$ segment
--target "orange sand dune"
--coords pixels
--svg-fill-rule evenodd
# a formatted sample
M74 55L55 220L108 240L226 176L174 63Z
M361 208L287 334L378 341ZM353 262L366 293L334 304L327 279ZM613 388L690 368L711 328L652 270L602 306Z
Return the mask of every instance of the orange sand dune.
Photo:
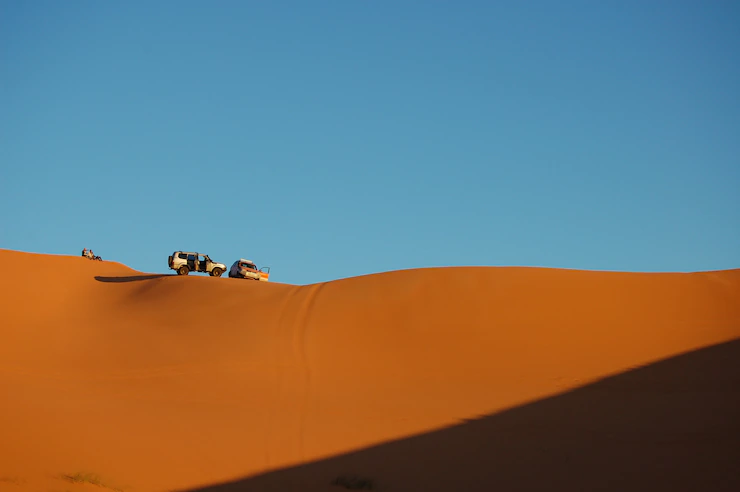
M228 490L345 490L352 474L373 482L373 490L645 490L668 484L676 491L706 485L706 490L740 490L740 364L740 274L740 270L695 273L647 274L523 268L442 268L399 271L303 286L220 278L142 274L118 263L0 250L2 265L23 265L22 275L4 275L0 285L0 491L64 491L112 489L126 491L196 490L206 487Z

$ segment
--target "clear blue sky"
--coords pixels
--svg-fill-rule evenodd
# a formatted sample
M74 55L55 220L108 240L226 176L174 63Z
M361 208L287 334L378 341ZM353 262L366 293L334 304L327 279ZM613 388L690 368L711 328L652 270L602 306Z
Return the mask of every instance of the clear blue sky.
M197 250L229 264L241 256L271 267L274 281L302 284L396 269L461 265L513 265L632 271L691 271L740 267L740 3L734 1L372 1L368 0L222 1L31 1L0 1L0 248L77 256L83 247L142 271L167 273L166 258L174 249Z

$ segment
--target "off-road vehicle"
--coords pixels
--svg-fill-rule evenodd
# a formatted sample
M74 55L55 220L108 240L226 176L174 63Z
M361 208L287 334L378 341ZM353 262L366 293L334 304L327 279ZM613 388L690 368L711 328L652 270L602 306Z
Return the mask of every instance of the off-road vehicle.
M261 281L269 281L269 275L270 267L264 267L259 270L252 260L238 259L231 267L228 276L232 278L243 278Z
M178 275L187 275L191 272L203 272L215 277L220 277L223 272L226 271L226 265L222 263L213 262L208 255L193 252L175 251L172 255L168 257L168 265L170 269L177 271Z

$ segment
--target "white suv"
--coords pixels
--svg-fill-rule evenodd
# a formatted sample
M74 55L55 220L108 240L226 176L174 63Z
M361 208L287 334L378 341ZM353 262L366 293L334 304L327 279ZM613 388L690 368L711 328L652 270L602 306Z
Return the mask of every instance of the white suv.
M191 252L175 251L172 255L168 257L168 265L170 269L177 271L178 275L188 275L189 272L203 272L215 277L220 277L223 272L226 271L226 265L222 263L213 262L208 255Z

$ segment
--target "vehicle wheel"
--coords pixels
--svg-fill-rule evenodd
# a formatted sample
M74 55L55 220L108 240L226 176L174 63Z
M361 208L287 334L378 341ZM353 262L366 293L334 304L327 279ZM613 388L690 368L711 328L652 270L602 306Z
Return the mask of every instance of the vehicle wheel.
M215 277L220 277L222 274L223 273L221 269L219 268L214 268L212 271L211 275Z
M188 275L189 271L188 267L184 265L182 265L178 270L178 275Z

